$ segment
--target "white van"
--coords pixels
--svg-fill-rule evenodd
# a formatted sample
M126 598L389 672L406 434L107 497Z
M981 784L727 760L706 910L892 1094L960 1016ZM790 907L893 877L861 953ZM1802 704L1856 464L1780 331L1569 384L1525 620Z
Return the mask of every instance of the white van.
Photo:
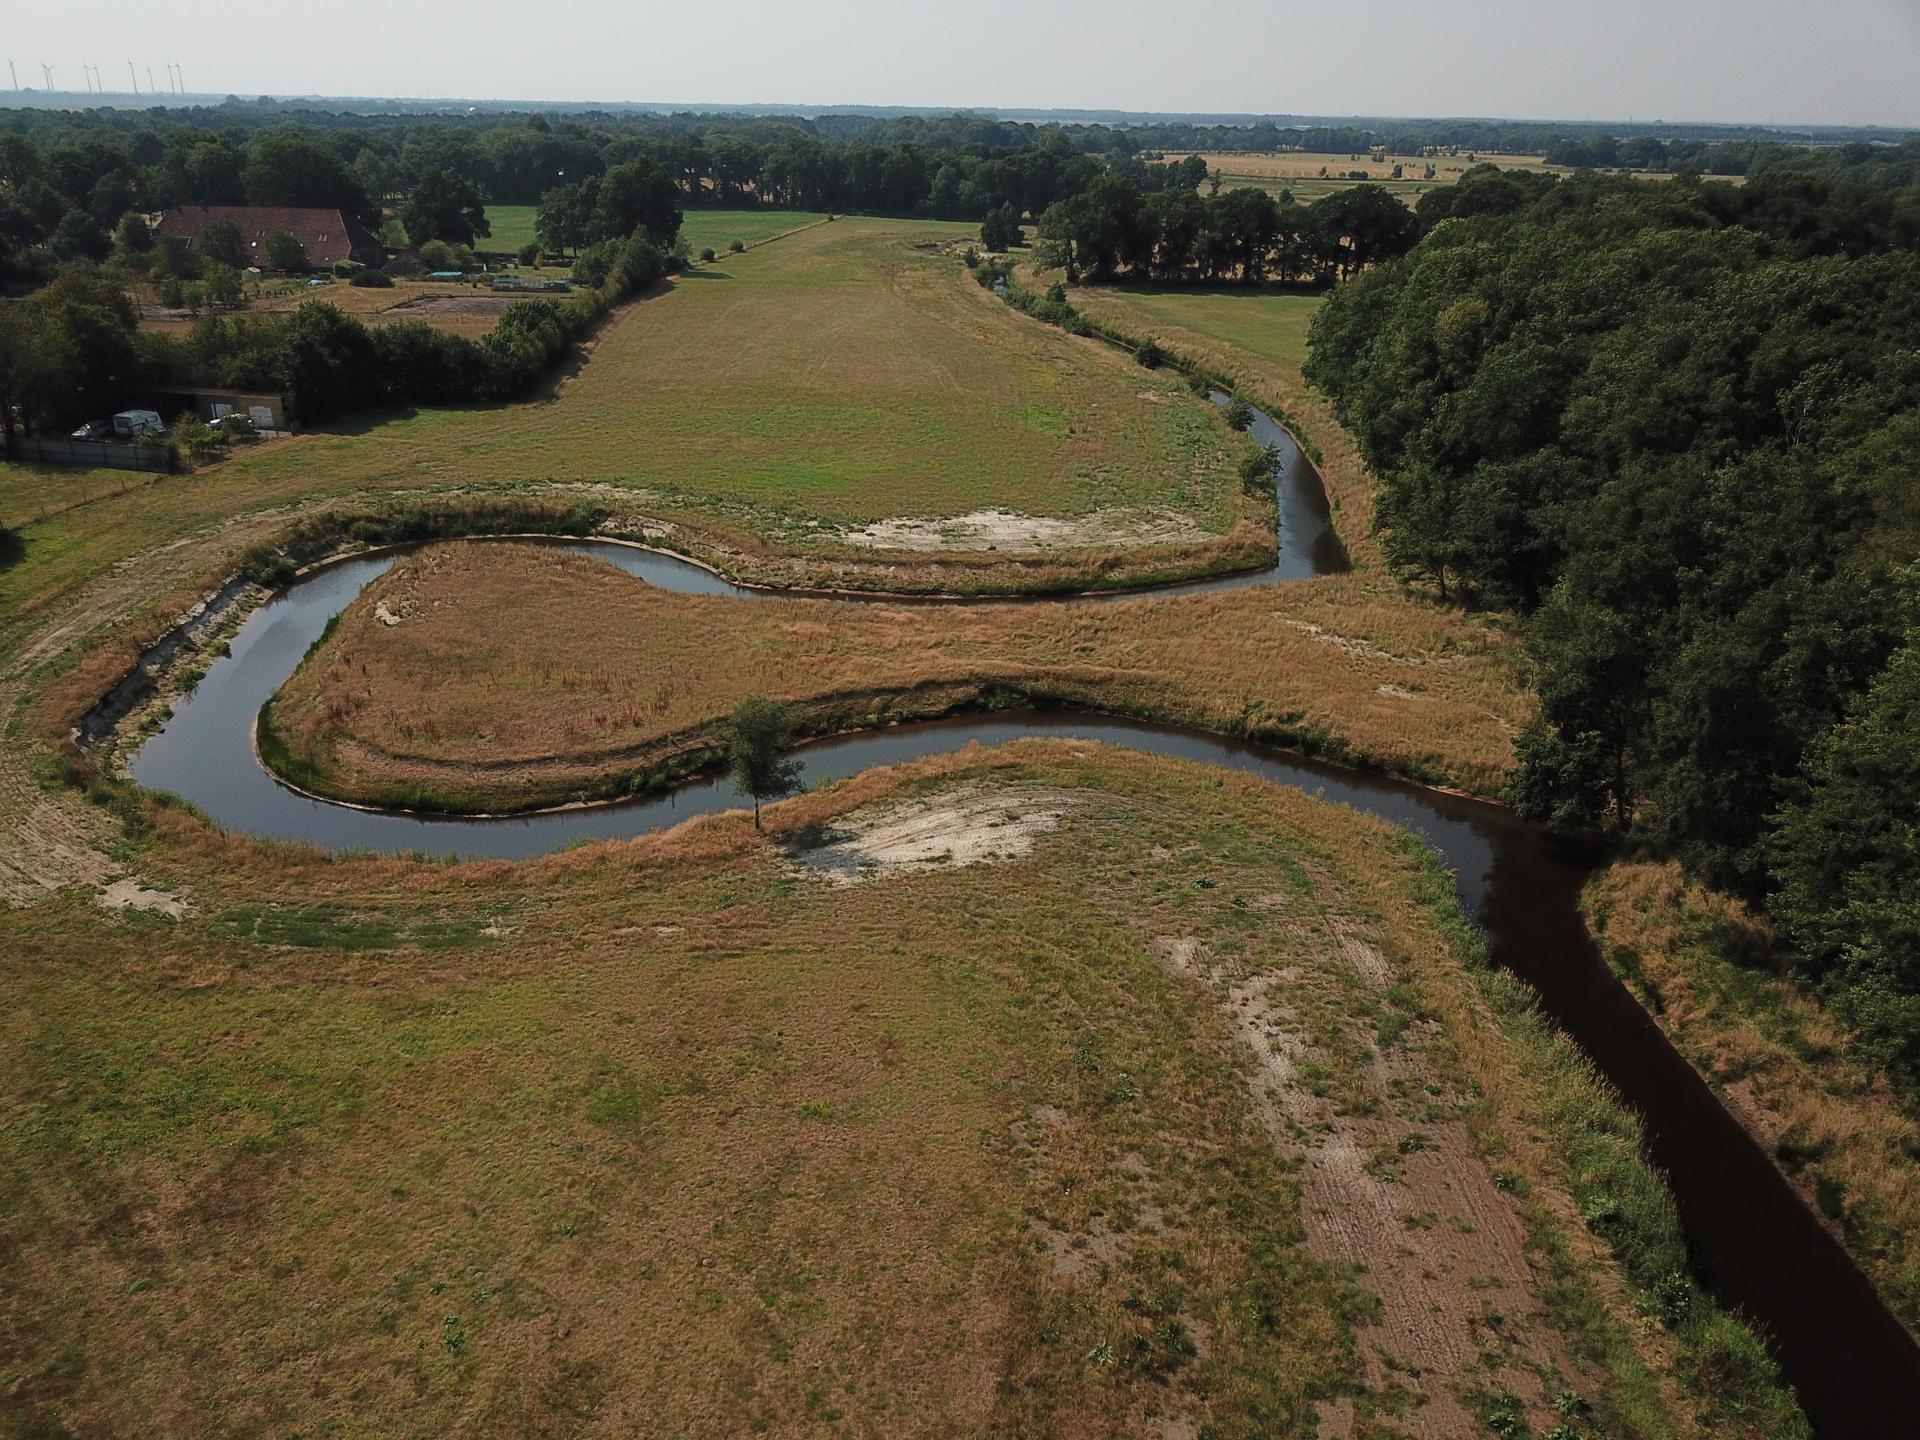
M114 438L122 440L135 440L146 434L161 439L167 438L168 431L158 412L150 410L128 410L114 414L110 422Z

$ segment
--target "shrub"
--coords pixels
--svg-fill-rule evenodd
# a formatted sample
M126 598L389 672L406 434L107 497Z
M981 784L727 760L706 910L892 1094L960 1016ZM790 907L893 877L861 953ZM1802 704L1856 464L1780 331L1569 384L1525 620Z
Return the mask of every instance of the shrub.
M741 253L746 248L744 242L737 238L730 241L728 246L730 253Z
M1164 353L1156 342L1149 339L1135 351L1136 362L1141 366L1150 370L1159 368L1165 361Z
M1241 464L1239 473L1243 491L1255 497L1273 494L1273 476L1281 458L1279 448L1275 445L1265 445L1255 454L1247 457Z
M392 277L382 270L367 268L362 268L349 277L349 285L358 288L392 288L394 284Z
M1225 408L1225 418L1229 427L1237 431L1245 431L1251 428L1255 414L1250 404L1240 396L1234 396Z
M537 267L542 261L543 253L539 244L530 242L520 248L516 255L520 264Z
M717 258L715 250L711 247L705 247L699 253L699 258L701 262L709 264L714 263Z

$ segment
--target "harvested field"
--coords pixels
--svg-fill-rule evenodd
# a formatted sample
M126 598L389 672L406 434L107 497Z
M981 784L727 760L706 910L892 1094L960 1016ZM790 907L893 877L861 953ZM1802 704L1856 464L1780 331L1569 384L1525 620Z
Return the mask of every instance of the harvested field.
M796 599L779 603L669 593L640 583L604 562L549 546L470 541L422 550L367 587L273 703L271 723L308 786L361 801L401 800L458 809L523 808L592 793L712 741L716 724L740 696L760 692L800 703L819 730L858 724L884 696L890 714L936 713L986 690L1019 688L1126 712L1158 714L1238 734L1266 727L1330 734L1377 763L1491 790L1505 773L1526 703L1507 677L1505 636L1480 620L1410 607L1364 575L1192 596L1142 597L1090 605L936 607Z
M322 858L224 838L184 815L158 811L146 869L192 905L177 918L53 897L10 915L0 1060L12 1077L0 1142L0 1326L44 1362L9 1388L8 1406L40 1427L185 1435L220 1426L560 1432L593 1426L700 1436L845 1428L884 1434L1306 1434L1315 1421L1463 1436L1505 1413L1544 1431L1564 1390L1611 1435L1697 1435L1649 1332L1620 1306L1618 1281L1579 1229L1532 1096L1433 903L1435 881L1391 829L1254 782L1095 747L1027 744L877 773L769 810L764 839L741 813L520 866ZM1418 1131L1484 1223L1442 1247L1461 1282L1413 1299L1390 1284L1406 1225L1337 1240L1299 1206L1317 1141L1260 1123L1266 1107L1314 1104L1377 1093L1381 1134ZM780 844L867 813L1010 792L1073 797L1023 856L965 868L935 865L846 887L794 877ZM1290 1082L1261 1070L1233 1018L1236 986L1258 986L1307 1064ZM1435 1208L1390 1164L1353 1176L1375 1214ZM1424 1378L1376 1362L1417 1356L1406 1333L1452 1358ZM1487 1145L1529 1186L1491 1189ZM1170 936L1205 972L1167 966Z

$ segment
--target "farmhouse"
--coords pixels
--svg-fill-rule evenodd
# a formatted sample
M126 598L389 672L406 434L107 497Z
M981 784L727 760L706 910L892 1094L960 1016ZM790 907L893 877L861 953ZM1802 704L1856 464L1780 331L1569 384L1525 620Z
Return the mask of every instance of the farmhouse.
M339 261L351 259L367 265L381 265L386 257L377 239L337 209L219 205L189 205L168 210L156 228L157 234L183 240L190 250L198 247L207 227L218 219L230 220L238 226L252 264L265 268L268 237L284 231L301 243L313 268L329 268Z

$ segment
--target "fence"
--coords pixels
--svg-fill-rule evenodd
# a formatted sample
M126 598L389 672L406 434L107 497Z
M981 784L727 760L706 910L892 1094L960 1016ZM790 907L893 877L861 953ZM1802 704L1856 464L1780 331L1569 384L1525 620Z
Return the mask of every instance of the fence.
M9 460L24 463L39 463L129 470L141 472L167 472L176 469L176 456L170 447L54 438L0 436L0 452Z

